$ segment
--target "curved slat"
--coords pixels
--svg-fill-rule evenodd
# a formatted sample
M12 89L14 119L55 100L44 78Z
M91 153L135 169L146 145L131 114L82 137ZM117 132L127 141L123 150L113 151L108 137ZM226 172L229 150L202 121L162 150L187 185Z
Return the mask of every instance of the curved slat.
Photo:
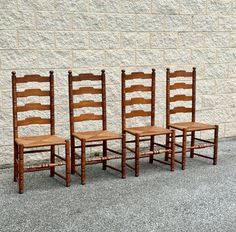
M170 109L170 114L183 113L188 113L192 112L192 108L180 107L177 107L173 108L171 111Z
M18 120L17 122L17 126L24 126L34 124L50 124L50 119L38 117L30 117L28 118L27 118L23 120Z
M151 104L151 99L139 98L131 98L130 100L126 100L125 103L125 105L129 105L140 104Z
M73 90L73 95L89 94L100 94L102 93L102 89L98 88L90 87L81 87L81 88Z
M151 87L150 86L138 85L132 85L132 86L125 88L125 92L128 93L135 92L136 91L140 91L144 92L147 91L151 91Z
M74 76L72 77L72 81L86 81L84 80L97 81L102 80L102 79L101 75L95 75L91 73L86 73L82 74L77 75L79 76Z
M127 80L138 79L150 79L152 78L152 74L146 74L142 72L132 72L131 74L125 75L125 79Z
M96 115L92 113L88 113L86 114L82 114L78 116L73 118L74 123L75 122L78 122L90 120L102 120L102 115Z
M169 76L170 78L181 77L192 77L193 75L193 73L191 72L187 72L183 70L177 70L177 71L170 73Z
M181 89L192 89L192 84L188 84L184 83L180 82L182 83L176 83L172 85L170 85L170 90Z
M192 100L192 96L180 95L176 95L172 97L170 97L170 102L183 101L191 101Z
M50 96L50 91L47 91L39 89L27 89L25 90L20 92L16 92L16 96L18 97L22 97L37 96Z
M16 112L21 112L33 110L40 110L38 111L46 110L50 110L50 105L43 105L39 103L30 103L26 104L22 106L17 106L16 110L18 111Z
M49 82L50 80L51 79L47 76L33 75L26 75L23 77L17 77L16 79L16 83L20 83L35 82Z
M77 108L90 107L102 107L102 102L96 102L92 100L84 100L86 101L81 101L78 103L73 103L72 107L75 109Z
M126 118L137 117L142 117L151 116L151 112L149 111L138 110L134 110L129 113L126 113Z

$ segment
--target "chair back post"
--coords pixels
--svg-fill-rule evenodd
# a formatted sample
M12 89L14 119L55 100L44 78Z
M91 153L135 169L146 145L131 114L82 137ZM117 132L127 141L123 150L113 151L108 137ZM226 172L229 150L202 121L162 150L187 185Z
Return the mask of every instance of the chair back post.
M192 122L195 122L196 108L196 69L197 68L193 67L193 71L192 74L193 72L192 87Z
M102 88L102 118L103 130L106 130L107 128L107 124L106 109L106 90L105 75L105 70L103 70L105 69L101 70Z
M16 73L14 70L12 73L12 105L13 109L12 107L13 115L13 126L14 132L13 130L14 138L14 142L17 137L18 139L18 135L17 118L17 111L16 109L17 105L16 88Z
M123 73L121 75L122 79L121 77L122 81L122 93L121 91L122 99L122 105L121 103L122 107L122 134L126 133L124 131L126 127L126 118L125 113L126 115L125 99L125 70L120 71Z
M169 73L170 75L170 70L168 67L166 70L166 128L169 128L170 120L170 80Z
M51 135L55 135L55 113L54 96L54 72L52 71L49 72L50 76L49 74L50 82L50 121L51 121L50 125L50 129Z
M155 124L155 69L152 69L152 80L151 95L151 126L154 126Z
M69 105L70 121L70 134L72 138L72 133L74 133L74 124L73 119L74 115L73 106L73 91L72 72L70 69L68 72L68 77L69 81L68 82L69 98Z

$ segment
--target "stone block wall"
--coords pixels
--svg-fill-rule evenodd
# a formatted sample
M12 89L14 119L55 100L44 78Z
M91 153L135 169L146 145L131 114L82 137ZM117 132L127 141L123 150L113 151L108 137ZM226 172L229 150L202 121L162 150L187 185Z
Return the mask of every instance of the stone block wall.
M33 0L0 0L0 138L0 165L7 165L12 163L12 126L11 93L11 71L15 70L18 76L34 73L45 75L51 70L55 71L56 128L58 133L68 138L69 128L67 77L67 70L72 69L73 73L91 72L98 73L105 68L107 76L107 94L108 128L119 132L121 128L121 91L120 70L125 68L127 72L136 71L150 72L152 67L157 69L157 81L156 85L157 95L156 102L157 108L156 113L157 125L165 127L165 68L191 70L192 66L197 66L197 120L220 124L220 138L236 136L236 0L230 0ZM28 130L23 129L23 134L34 134L46 132L46 127L35 126ZM134 122L141 124L148 124L147 118L137 118ZM92 122L88 126L82 125L81 128L94 128ZM34 158L40 158L36 154Z

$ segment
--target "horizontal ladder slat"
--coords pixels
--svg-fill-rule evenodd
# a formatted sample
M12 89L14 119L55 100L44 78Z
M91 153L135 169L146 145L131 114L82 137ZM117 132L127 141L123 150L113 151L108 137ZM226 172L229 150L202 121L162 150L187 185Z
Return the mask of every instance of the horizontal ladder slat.
M139 98L132 98L130 99L125 101L125 105L129 105L140 104L151 104L151 99Z
M74 123L75 122L78 122L90 120L102 120L102 115L96 115L92 113L88 113L86 114L82 114L73 118Z
M150 91L151 91L151 86L137 85L132 85L132 86L125 88L125 92L128 93L139 91L145 92Z
M140 117L151 116L151 112L149 111L138 110L134 110L129 113L127 113L125 114L126 118L136 117Z
M100 94L102 93L102 89L98 88L90 87L81 87L81 88L73 90L72 93L74 95L89 94Z
M177 107L173 108L171 111L170 109L170 114L183 113L188 113L192 112L192 108L180 107Z
M73 76L72 79L72 81L84 81L88 80L93 81L101 81L102 79L101 75L95 75L91 73L84 73L86 74L81 74L77 76Z
M51 79L47 76L33 75L26 75L23 77L17 77L16 79L16 83L20 83L35 82L49 82L50 80Z
M30 117L28 118L27 118L23 120L18 120L17 123L18 126L24 126L34 124L50 124L50 119L38 117Z
M40 110L38 111L46 110L50 110L50 105L43 105L39 103L30 103L26 104L22 106L17 106L17 112L21 112L33 110Z
M51 168L52 167L62 166L66 164L63 162L59 162L57 163L51 163L38 165L30 166L24 168L24 172L31 172L43 170L47 170Z
M152 78L152 74L146 74L142 72L132 72L131 74L125 75L125 79L127 80L138 79L150 79Z
M192 100L192 96L180 95L176 95L172 97L170 97L170 102L183 101L191 101Z
M183 70L177 70L177 71L170 73L169 74L170 79L171 78L180 77L192 77L193 73L191 72L187 72Z
M27 89L25 90L20 92L16 92L16 96L18 97L22 97L37 96L50 96L50 91L47 91L39 89Z
M77 108L90 107L102 107L102 102L96 102L92 100L84 100L86 101L81 101L77 103L73 103L72 106L75 110Z
M170 85L170 90L183 89L192 89L192 84L180 83L176 83L172 85Z

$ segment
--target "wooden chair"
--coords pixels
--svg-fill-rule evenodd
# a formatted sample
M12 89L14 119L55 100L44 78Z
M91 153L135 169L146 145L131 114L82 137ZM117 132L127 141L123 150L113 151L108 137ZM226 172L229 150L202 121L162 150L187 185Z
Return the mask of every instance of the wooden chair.
M94 75L90 73L86 74L80 74L76 76L73 76L71 71L68 72L69 84L69 97L70 119L71 150L71 173L73 174L77 173L81 178L81 184L85 185L86 176L85 171L86 165L101 163L103 164L103 170L106 170L106 168L110 168L117 171L121 173L123 179L125 176L125 151L122 136L123 135L107 130L106 103L105 70L101 70L101 75ZM75 131L75 122L89 121L91 120L99 120L102 125L102 130L86 131ZM86 158L86 147L96 147L98 146L102 146L103 153L103 157ZM76 116L74 115L74 111L83 108L89 108L91 107L98 107L102 110L102 114L87 113ZM94 81L101 83L101 88L87 87L83 86L79 88L74 88L73 84L84 81ZM84 94L97 94L101 95L101 100L95 100L97 101L89 100L83 100L78 102L74 102L75 96L80 97ZM107 140L122 140L122 152L119 152L107 147ZM107 164L107 160L120 159L121 157L121 170ZM82 146L76 146L75 139L80 140ZM77 148L81 148L81 155L77 154L75 150ZM76 166L81 166L81 174L76 170ZM77 158L81 161L80 164L75 164L75 159ZM111 156L110 154L108 157L108 151L116 155ZM101 141L102 143L91 144L91 142L98 142Z
M14 181L18 183L19 193L24 193L24 172L30 172L50 169L50 175L52 178L55 174L65 180L67 188L70 184L70 162L69 145L69 141L55 135L54 103L54 80L53 71L50 71L50 75L45 77L38 75L26 75L23 77L16 77L16 73L12 71L12 88L13 110L14 143ZM19 136L19 127L32 125L35 124L46 124L50 125L50 135L45 135L22 137ZM24 154L35 153L37 152L41 153L44 152L50 152L51 159L49 163L35 166L24 166ZM17 105L17 99L22 98L30 97L32 96L45 96L50 98L50 104L30 103L23 105ZM50 118L33 117L29 117L22 120L18 120L19 113L30 111L34 110L43 111L50 111ZM48 83L49 87L49 91L38 89L26 89L23 91L18 91L17 89L20 84L29 84L33 82L43 82ZM65 158L55 154L55 145L65 145ZM66 165L66 175L64 176L59 173L55 172L55 167ZM48 147L49 145L50 149L40 149L40 147ZM56 162L55 157L62 161L63 162ZM32 148L37 148L37 150L32 150Z
M135 171L135 176L139 176L140 169L139 164L139 159L142 158L149 157L149 162L152 163L155 161L165 164L170 165L171 171L174 171L174 162L175 152L174 148L175 140L175 131L155 126L155 69L153 69L151 74L145 74L142 72L134 72L130 74L125 74L125 70L122 70L122 132L124 136L124 139L126 139L126 133L130 134L135 136L135 140L126 141L127 144L131 143L135 143L135 151L126 145L126 149L135 154L135 157L127 157L126 160L135 159L135 167L131 166L132 165L126 163L127 167L128 167ZM126 120L135 117L150 117L151 121L150 126L134 127L126 127ZM151 86L137 85L132 85L126 88L126 80L145 79L151 81ZM172 138L171 147L155 142L155 136L159 136L161 135L168 136ZM151 95L151 99L147 99L140 97L127 99L126 96L127 93L132 93L139 92L149 92ZM151 106L150 111L138 110L134 110L130 112L126 112L126 107L134 105L140 105L143 104L147 104ZM154 155L160 154L162 153L171 154L171 162L162 161L154 158ZM150 141L150 151L143 153L140 152L140 141ZM155 149L155 145L162 147L162 149Z
M181 71L170 72L170 69L167 69L166 74L166 124L167 128L173 128L181 131L182 135L178 135L175 137L182 137L182 145L178 144L175 145L182 148L182 160L180 161L175 160L182 165L182 169L184 170L186 165L186 152L190 151L190 156L192 159L195 155L201 157L213 160L213 164L216 165L217 163L218 132L218 125L214 125L197 122L195 121L196 105L196 68L193 68L192 72ZM171 115L179 113L191 113L191 121L173 123L171 120ZM206 130L214 130L214 142L195 137L195 131L203 131ZM214 147L214 153L213 158L200 154L194 152L195 149L207 148L206 147ZM171 103L175 103L180 101L182 102L191 101L191 107L177 106L171 109ZM179 91L180 89L192 91L190 96L181 93L173 96L172 91L176 90ZM191 143L190 147L187 147L187 138L189 135L191 138ZM181 82L171 83L172 80L177 80L181 78ZM195 144L196 140L205 143L203 144ZM190 83L187 83L187 79L191 81ZM168 160L168 153L166 156L166 160ZM184 78L186 82L182 81Z

